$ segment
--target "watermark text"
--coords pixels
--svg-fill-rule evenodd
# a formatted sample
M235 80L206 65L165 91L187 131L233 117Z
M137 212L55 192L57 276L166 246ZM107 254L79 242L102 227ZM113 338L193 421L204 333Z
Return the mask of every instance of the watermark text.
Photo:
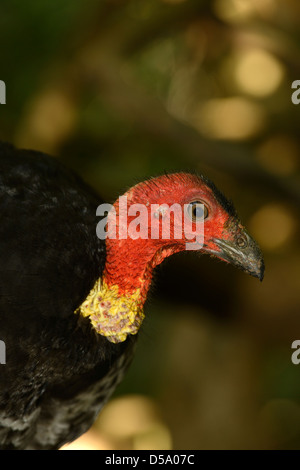
M96 215L103 217L97 225L96 230L98 238L103 240L107 238L114 239L130 239L134 240L138 239L167 240L184 240L186 250L198 250L203 247L204 239L204 205L198 201L194 201L188 204L181 205L176 203L169 206L168 204L142 204L136 203L128 205L127 195L119 197L117 207L110 204L102 204L97 207Z
M0 80L0 104L6 104L6 85L4 81L2 80Z
M6 346L4 341L0 340L0 364L6 364Z

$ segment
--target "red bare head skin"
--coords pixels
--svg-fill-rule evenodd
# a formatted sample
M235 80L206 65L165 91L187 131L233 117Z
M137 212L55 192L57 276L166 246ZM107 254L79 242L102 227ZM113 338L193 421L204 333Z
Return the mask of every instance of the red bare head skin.
M256 277L263 278L263 262L261 253L256 243L246 232L240 222L232 205L210 181L202 177L186 173L177 173L154 178L138 184L125 193L127 197L127 212L133 204L142 204L149 208L148 212L143 214L136 214L127 218L127 226L138 215L141 227L145 223L149 231L154 217L150 210L150 206L156 204L160 206L166 204L170 207L174 204L179 204L184 212L189 204L199 200L205 206L204 232L204 242L200 252L211 254L240 267ZM120 292L129 294L141 288L141 295L145 300L151 280L153 268L164 260L168 256L186 249L186 243L191 242L192 233L183 233L181 238L174 236L175 230L181 221L177 220L177 216L170 212L170 237L166 239L152 239L150 235L145 239L140 238L134 239L106 238L107 256L104 276L108 285L118 285ZM118 234L120 216L119 199L114 205L117 215L116 224ZM160 211L156 217L161 225L164 215L164 211ZM195 222L191 221L193 229L195 231Z

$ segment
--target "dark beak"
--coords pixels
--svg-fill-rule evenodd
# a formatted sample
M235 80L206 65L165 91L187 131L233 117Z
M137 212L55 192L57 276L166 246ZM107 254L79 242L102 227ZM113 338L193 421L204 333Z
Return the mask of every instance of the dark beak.
M225 261L226 261L236 266L262 281L264 276L264 262L262 253L257 243L251 238L247 232L243 230L243 231L239 233L233 241L229 241L221 239L213 239L213 242L219 247L220 251L210 251L210 253Z

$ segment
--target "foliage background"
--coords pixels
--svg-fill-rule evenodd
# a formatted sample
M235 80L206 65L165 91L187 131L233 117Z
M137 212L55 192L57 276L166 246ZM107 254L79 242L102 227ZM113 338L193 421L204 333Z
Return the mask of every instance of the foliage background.
M292 82L300 78L300 3L296 0L54 0L35 1L2 0L0 6L0 79L6 82L7 104L0 107L0 138L21 146L51 153L79 172L109 203L135 182L167 171L190 170L206 174L233 200L243 221L260 244L265 254L266 274L262 284L231 267L211 259L190 254L175 256L158 269L136 358L126 378L90 433L74 445L78 448L175 449L300 449L300 367L291 362L291 343L300 337L299 161L300 157L299 124L300 108L291 102Z

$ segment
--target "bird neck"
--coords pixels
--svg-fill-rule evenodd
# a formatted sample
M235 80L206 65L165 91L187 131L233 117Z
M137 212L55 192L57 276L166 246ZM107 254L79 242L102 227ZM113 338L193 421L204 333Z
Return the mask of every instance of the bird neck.
M125 341L128 334L137 334L144 318L144 313L143 309L152 279L153 269L167 257L176 252L178 248L171 246L159 247L147 246L139 240L130 240L110 240L107 244L107 251L105 268L102 277L98 279L88 296L77 311L84 317L89 317L92 325L96 332L106 337L110 341L114 343Z

